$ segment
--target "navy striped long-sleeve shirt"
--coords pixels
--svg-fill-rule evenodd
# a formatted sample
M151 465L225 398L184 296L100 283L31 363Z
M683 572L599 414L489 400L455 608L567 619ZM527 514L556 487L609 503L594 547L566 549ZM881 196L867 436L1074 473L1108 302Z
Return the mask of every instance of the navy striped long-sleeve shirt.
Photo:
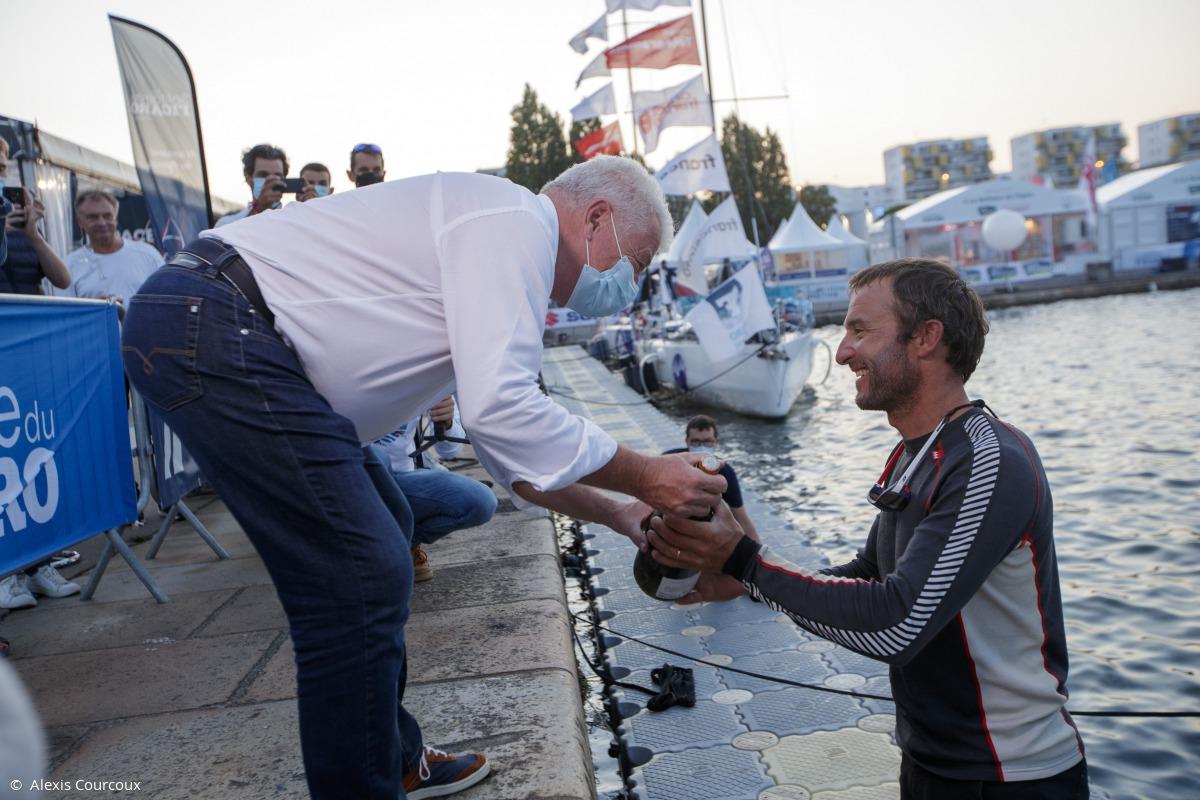
M1018 781L1050 777L1077 764L1083 756L1082 742L1065 707L1068 663L1052 528L1052 502L1045 474L1033 445L1023 433L975 408L947 425L912 478L912 501L901 511L881 511L854 561L815 573L781 559L768 548L742 548L727 567L755 597L790 616L801 627L862 654L888 662L897 711L897 737L904 754L929 771L952 779ZM911 456L925 441L905 442Z

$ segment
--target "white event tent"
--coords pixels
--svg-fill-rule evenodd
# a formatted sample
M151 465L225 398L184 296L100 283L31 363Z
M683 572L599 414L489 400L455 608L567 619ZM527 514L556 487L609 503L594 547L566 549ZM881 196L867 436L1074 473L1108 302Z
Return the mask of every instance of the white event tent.
M1101 247L1108 251L1115 269L1160 269L1166 262L1185 262L1189 242L1200 240L1200 159L1149 168L1127 174L1099 188L1096 193L1101 212L1100 229Z

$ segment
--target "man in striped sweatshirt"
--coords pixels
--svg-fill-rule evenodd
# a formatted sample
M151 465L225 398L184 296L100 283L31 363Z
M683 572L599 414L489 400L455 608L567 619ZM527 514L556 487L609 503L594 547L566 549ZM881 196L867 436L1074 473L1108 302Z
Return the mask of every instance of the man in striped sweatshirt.
M863 410L884 410L901 437L867 499L880 509L863 546L851 562L814 572L790 563L744 534L728 510L721 507L710 524L669 516L653 523L654 557L666 564L708 572L689 601L725 599L744 593L784 613L806 630L889 665L902 758L901 798L951 800L958 798L1087 798L1088 784L1082 741L1066 708L1068 660L1053 536L1052 501L1043 466L1029 437L968 400L964 385L980 361L988 326L980 298L947 265L924 259L903 259L869 267L850 278L851 299L836 360L855 372L856 404Z

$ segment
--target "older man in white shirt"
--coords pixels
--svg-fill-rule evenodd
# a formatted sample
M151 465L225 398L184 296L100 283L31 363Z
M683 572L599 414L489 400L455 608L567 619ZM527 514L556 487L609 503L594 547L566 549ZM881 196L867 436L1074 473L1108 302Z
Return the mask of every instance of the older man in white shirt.
M162 411L263 556L290 620L298 667L301 742L313 798L423 798L451 793L481 780L490 767L481 755L450 756L422 745L418 727L402 706L405 671L404 640L412 573L408 536L371 485L358 444L384 435L454 390L483 466L518 498L610 526L638 541L640 520L651 507L687 516L706 513L719 502L726 482L692 467L700 455L644 456L619 446L593 423L571 415L538 391L545 312L550 299L590 315L614 312L634 298L637 276L673 233L662 193L643 167L628 159L601 157L570 169L536 195L506 180L475 174L437 174L381 184L230 224L190 244L132 298L122 338L127 370L141 394ZM641 499L620 503L588 486L620 491Z

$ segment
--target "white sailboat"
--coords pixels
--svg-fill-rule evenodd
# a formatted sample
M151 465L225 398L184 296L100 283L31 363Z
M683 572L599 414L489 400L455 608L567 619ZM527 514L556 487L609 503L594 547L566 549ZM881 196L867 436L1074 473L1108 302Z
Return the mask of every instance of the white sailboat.
M798 397L811 372L815 341L810 318L802 314L788 322L773 312L764 292L752 248L738 225L736 235L712 236L712 230L723 227L722 220L706 220L698 204L694 204L662 266L664 282L672 269L679 271L674 284L680 292L692 292L698 299L667 302L634 343L638 357L637 374L646 387L683 393L703 404L763 418L785 418ZM749 265L709 291L703 264L737 259ZM706 236L706 248L701 257L694 257L695 240ZM694 304L686 315L681 314L682 305ZM736 209L728 205L736 219Z
M755 417L770 418L785 418L802 391L811 373L815 340L813 330L784 330L774 343L745 343L739 355L729 362L713 362L687 323L678 321L666 326L663 334L641 340L638 345L640 374L644 376L652 369L658 386L687 394L697 402Z

